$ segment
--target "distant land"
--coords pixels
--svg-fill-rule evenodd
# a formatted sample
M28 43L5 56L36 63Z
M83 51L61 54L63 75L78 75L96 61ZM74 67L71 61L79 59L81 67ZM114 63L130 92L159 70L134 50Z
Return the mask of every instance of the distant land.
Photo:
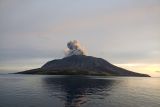
M127 76L144 77L150 77L149 75L145 74L138 73L121 68L116 66L101 58L97 58L92 56L80 55L70 55L72 56L65 57L61 59L57 59L50 61L45 64L40 68L33 69L20 72L16 73L17 74L36 74L59 75L88 75L105 76Z

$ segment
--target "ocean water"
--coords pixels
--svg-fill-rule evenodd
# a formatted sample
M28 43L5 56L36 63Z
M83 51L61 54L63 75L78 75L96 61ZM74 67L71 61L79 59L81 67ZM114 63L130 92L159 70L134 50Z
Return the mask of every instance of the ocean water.
M10 74L5 75L0 75L0 107L160 107L160 78L138 77L112 77L90 76L63 76L41 75L28 75Z

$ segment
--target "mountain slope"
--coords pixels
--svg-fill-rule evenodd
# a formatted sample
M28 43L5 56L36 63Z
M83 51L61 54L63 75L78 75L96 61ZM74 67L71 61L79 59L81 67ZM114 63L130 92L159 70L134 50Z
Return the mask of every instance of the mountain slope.
M50 61L45 64L40 68L31 70L29 70L22 72L18 72L21 74L45 74L62 75L101 75L118 76L137 76L148 77L149 75L137 73L130 71L124 69L111 64L105 60L101 58L91 57L93 56L77 55L73 55L73 56L62 58L64 59L59 59Z

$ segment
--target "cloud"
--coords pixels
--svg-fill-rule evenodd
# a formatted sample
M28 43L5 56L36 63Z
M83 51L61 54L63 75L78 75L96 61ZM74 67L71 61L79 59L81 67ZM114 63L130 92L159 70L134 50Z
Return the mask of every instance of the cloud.
M134 27L136 26L136 27L138 26L134 24L138 22L138 23L143 26L147 23L145 22L150 23L146 20L143 19L146 18L149 20L149 18L154 18L156 19L152 22L154 23L158 23L158 19L160 16L156 14L159 13L160 8L158 4L157 6L147 6L143 8L129 9L124 10L122 9L115 11L114 11L111 13L106 13L103 11L98 12L98 11L93 14L93 12L89 17L85 12L84 15L86 16L77 17L73 19L74 18L67 18L61 22L59 23L54 27L49 30L53 31L55 33L67 33L72 34L76 32L80 32L88 30L92 30L101 28L107 30L107 31L109 30L113 31L120 29L121 26L124 25L123 28L126 28L131 25ZM152 17L155 16L157 17Z

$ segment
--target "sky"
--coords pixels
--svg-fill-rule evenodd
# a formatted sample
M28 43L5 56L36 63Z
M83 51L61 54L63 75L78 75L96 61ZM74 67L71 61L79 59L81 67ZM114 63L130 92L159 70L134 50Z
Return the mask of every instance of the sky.
M137 72L149 74L150 75L156 77L160 76L160 0L0 0L0 73L9 73L40 67L45 63L50 60L62 58L64 57L64 51L67 47L66 45L68 41L73 40L78 40L86 49L89 56L93 56L103 58L115 65Z

